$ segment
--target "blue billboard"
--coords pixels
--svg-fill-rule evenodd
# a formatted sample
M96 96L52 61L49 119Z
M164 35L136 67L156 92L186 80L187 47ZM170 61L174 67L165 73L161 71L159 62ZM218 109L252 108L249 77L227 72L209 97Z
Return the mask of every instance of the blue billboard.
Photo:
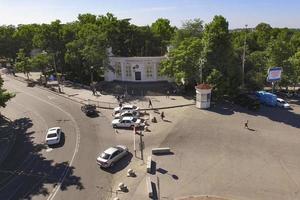
M272 67L274 68L269 68L268 73L267 81L269 82L273 82L280 81L281 77L282 69L281 67Z

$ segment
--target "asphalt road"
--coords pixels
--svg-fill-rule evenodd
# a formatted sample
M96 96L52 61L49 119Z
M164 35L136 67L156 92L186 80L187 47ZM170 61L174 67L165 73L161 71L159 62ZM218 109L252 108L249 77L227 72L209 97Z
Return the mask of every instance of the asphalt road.
M112 173L101 170L96 164L95 160L99 152L111 145L116 144L116 135L114 134L109 121L100 112L97 118L90 118L84 115L80 109L81 105L65 98L36 87L27 87L25 83L20 82L9 77L4 76L5 84L5 88L17 94L15 98L7 105L2 114L14 120L15 128L18 133L15 146L5 161L0 168L0 199L45 199L49 200L56 199L107 199L111 196L110 189L112 182ZM47 129L54 126L58 126L62 127L64 137L61 144L50 148L44 144L45 133Z

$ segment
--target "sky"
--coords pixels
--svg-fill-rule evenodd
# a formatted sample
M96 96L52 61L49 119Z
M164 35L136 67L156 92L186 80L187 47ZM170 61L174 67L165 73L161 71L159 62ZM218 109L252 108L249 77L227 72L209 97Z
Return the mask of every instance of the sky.
M250 27L254 27L261 22L267 23L274 27L300 28L300 0L0 0L0 25L13 25L35 23L48 23L57 19L61 20L63 23L76 21L78 14L89 13L97 15L105 15L108 11L120 19L127 18L131 18L131 23L138 25L151 25L157 18L166 18L170 20L172 25L180 27L184 21L192 19L199 18L208 24L215 15L222 15L228 20L230 29L239 28L244 28L246 24Z

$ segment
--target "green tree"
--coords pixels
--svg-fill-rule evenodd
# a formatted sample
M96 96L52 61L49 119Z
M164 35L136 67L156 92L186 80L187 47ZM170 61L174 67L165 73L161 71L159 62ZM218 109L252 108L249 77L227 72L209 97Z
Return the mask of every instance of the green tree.
M175 48L180 45L180 44L184 39L193 37L197 38L201 38L203 34L203 29L204 29L203 25L203 21L201 19L197 18L198 19L189 20L185 21L180 29L175 30L175 33L171 43L171 45Z
M29 74L32 68L30 61L30 58L25 55L24 49L20 49L18 53L17 52L17 56L15 64L17 70L23 72L25 74L26 74L28 80L29 78Z
M36 24L30 24L26 25L19 25L16 30L13 36L14 40L16 41L18 45L18 49L23 49L28 56L33 48L33 38L35 35L37 31L39 26Z
M193 85L195 83L199 80L199 56L203 49L202 43L201 39L191 38L192 39L187 39L182 42L179 47L172 49L168 55L168 58L161 63L161 73L168 76L173 77L178 84L183 84L181 83Z
M289 78L290 80L292 85L293 85L295 91L296 84L297 85L300 81L300 51L299 51L297 52L293 55L293 56L289 58L289 61L291 65L291 70L289 72Z
M46 70L47 68L50 64L51 60L51 56L47 54L43 53L40 54L39 54L30 59L30 60L29 64L30 63L32 68L37 69L39 69L42 73L42 74L46 76Z
M219 89L228 94L234 93L239 86L241 81L240 80L240 76L241 72L240 67L234 60L234 53L231 41L231 36L229 32L228 26L228 22L226 20L223 16L215 16L212 22L206 25L205 28L202 39L203 47L202 57L206 58L207 61L204 66L204 73L203 71L204 77L209 75L213 69L217 69L225 78L224 83L220 86L225 88Z
M0 107L6 107L6 104L9 100L15 96L16 95L8 92L7 91L7 90L3 88L3 80L1 76L0 77Z
M164 55L166 53L167 49L167 47L170 43L170 41L173 35L174 35L175 27L173 27L170 25L170 21L168 19L158 18L153 24L152 22L151 29L152 33L154 33L154 36L158 39L159 43L158 45L160 46L161 50L160 55Z
M0 57L9 58L13 59L16 57L16 53L18 50L17 43L13 36L16 30L14 26L0 26Z

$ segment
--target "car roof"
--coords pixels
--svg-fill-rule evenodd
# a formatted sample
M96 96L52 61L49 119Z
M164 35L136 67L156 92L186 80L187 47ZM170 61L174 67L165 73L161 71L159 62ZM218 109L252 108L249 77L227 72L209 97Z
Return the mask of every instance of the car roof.
M135 105L128 104L126 105L124 105L123 108L133 108L134 106Z
M59 127L53 127L48 129L48 133L56 133L58 128L59 129L61 128Z
M131 120L129 121L133 120L133 117L127 116L122 118L124 119L122 120Z
M112 155L110 154L112 154L118 150L118 149L115 148L115 147L111 147L107 149L104 151L104 153Z

